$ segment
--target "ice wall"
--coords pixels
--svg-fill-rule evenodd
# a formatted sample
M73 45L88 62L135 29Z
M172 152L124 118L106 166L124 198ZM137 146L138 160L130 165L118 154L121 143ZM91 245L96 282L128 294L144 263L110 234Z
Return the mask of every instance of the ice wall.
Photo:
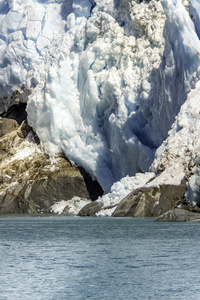
M164 0L163 5L166 16L166 21L164 30L165 46L164 53L158 75L148 101L141 108L142 116L145 116L147 122L145 126L145 131L150 140L150 144L155 145L156 148L161 145L164 139L167 138L168 132L172 125L175 119L175 116L179 113L181 106L187 98L188 92L195 87L196 82L199 80L200 52L200 42L194 24L191 19L189 14L183 5L181 0L173 0L175 1ZM194 8L198 8L199 4L196 2L196 7L193 0Z
M57 56L49 70L47 78L44 86L36 88L30 97L28 105L29 121L36 130L44 148L53 154L62 150L70 160L84 167L93 177L98 179L104 190L108 191L111 185L116 181L127 175L133 175L138 172L148 170L153 158L153 152L151 148L144 145L133 131L132 117L138 109L140 104L140 95L143 91L143 100L148 97L154 75L160 64L164 45L162 35L165 17L161 4L153 0L151 5L135 3L131 6L129 1L96 1L96 5L82 30L77 29L77 17L73 11L67 18L68 29L62 42ZM68 35L73 36L73 43L69 46Z

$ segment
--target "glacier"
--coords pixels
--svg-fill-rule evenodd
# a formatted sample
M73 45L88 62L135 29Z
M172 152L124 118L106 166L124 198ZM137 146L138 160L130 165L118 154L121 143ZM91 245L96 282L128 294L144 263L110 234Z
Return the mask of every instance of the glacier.
M200 73L200 3L196 0L187 1L175 0L152 1L106 0L42 0L0 0L0 114L3 115L14 104L27 103L28 122L38 135L43 150L51 156L52 162L56 153L63 152L71 162L84 168L93 178L98 180L107 195L103 199L106 205L121 198L137 186L142 185L156 174L163 161L163 155L170 146L173 156L177 148L181 148L184 140L187 149L191 147L195 127L191 126L197 118L194 112L198 106L197 90ZM198 168L188 182L188 198L195 203L197 200L200 172ZM173 169L182 164L186 153L180 150L180 164L173 161ZM195 99L193 105L189 105L191 99ZM181 143L177 143L171 144L175 139ZM190 108L191 114L187 113ZM187 130L183 131L186 125Z

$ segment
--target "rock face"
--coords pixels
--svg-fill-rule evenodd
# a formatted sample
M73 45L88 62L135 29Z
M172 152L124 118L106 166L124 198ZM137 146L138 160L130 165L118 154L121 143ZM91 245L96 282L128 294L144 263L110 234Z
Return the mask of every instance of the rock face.
M20 180L10 188L4 191L4 193L0 194L0 213L4 214L13 213L51 213L51 206L57 202L63 200L71 200L74 196L83 197L89 200L92 195L89 194L84 178L81 174L78 170L74 170L73 174L65 176L60 176L56 177L55 174L49 174L49 178L44 178L32 180Z
M128 195L128 196L123 199L117 207L112 216L117 217L154 217L158 216L167 211L170 210L176 206L177 202L181 200L186 190L186 185L183 181L183 183L179 185L175 185L165 184L158 186L143 187L135 190Z
M57 156L53 164L49 157L42 152L39 145L34 142L34 136L30 129L23 135L18 134L20 128L15 120L7 119L1 119L0 125L3 133L0 139L0 214L21 213L47 213L51 212L51 206L55 203L62 200L69 200L76 196L87 199L95 200L102 194L102 190L97 182L93 182L91 178L84 170L70 164L63 155Z
M174 209L169 211L163 214L158 217L157 217L155 221L166 222L172 221L175 222L182 222L193 221L195 220L200 221L200 214L198 213L193 212L182 209L176 208Z

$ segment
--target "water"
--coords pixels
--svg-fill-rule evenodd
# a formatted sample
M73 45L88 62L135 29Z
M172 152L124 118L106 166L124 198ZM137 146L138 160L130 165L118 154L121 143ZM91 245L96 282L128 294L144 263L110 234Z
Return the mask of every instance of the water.
M200 298L200 286L199 282L200 272L199 254L200 244L199 238L200 230L200 223L157 223L150 219L124 218L80 218L58 217L5 217L0 219L0 299L16 300L21 299L54 300L75 299L140 299L163 300L174 299L196 300Z

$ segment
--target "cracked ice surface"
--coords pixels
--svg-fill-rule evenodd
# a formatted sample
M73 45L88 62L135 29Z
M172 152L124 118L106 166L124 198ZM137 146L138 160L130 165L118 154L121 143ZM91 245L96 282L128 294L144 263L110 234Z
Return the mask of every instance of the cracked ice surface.
M47 1L43 4L38 1L33 1L28 0L24 1L0 1L0 86L0 97L2 100L0 106L0 111L6 110L14 100L10 98L17 89L21 94L20 99L15 99L15 101L27 101L28 92L38 84L44 80L45 74L51 61L49 58L47 63L45 57L48 47L56 37L57 38L65 32L64 28L65 22L62 18L60 13L61 9L61 5L52 1ZM52 20L52 15L54 16L55 20Z

